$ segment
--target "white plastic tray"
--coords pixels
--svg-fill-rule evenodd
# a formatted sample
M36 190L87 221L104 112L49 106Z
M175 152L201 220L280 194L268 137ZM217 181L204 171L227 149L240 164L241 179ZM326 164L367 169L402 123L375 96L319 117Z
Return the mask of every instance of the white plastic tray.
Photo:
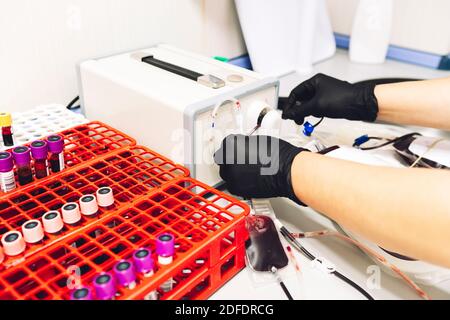
M88 122L88 121L83 115L75 113L65 108L65 106L57 104L50 104L38 106L25 112L12 113L12 117L13 121L12 126L13 131L14 147L25 144L60 131ZM0 134L0 149L2 150L12 148L3 146L3 140Z

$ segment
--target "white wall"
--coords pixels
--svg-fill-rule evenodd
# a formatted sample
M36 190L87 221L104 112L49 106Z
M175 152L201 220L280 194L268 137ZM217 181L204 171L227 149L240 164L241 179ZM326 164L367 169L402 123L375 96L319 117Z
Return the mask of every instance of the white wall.
M51 103L68 103L77 93L75 64L80 61L94 57L145 47L158 42L165 42L187 49L209 55L237 56L246 52L234 6L234 0L0 0L0 110L13 111L25 110L38 104Z
M450 51L450 0L393 0L393 20L390 43L402 47L429 52L441 55L447 55ZM351 32L353 20L359 0L327 0L330 16L334 31L340 33L349 35Z

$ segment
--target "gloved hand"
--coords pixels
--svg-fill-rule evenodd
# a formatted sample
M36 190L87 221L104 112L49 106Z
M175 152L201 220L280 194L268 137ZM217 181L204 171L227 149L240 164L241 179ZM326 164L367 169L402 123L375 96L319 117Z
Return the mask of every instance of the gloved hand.
M228 190L233 194L246 198L252 198L287 197L300 204L302 204L295 195L291 181L291 166L294 159L300 152L309 150L296 147L285 141L280 139L268 136L256 136L230 135L222 141L220 149L215 153L214 158L215 162L220 166L220 176L227 184Z
M299 126L303 123L306 116L324 117L333 118L342 118L350 120L375 121L378 113L378 103L374 93L375 84L352 84L348 82L339 80L320 73L305 81L292 90L287 103L284 107L282 115L283 119L293 119Z

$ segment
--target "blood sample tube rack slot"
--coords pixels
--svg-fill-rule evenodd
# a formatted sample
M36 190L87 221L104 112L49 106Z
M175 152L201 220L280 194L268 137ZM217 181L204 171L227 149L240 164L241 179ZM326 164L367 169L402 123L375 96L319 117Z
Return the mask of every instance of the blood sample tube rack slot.
M60 210L63 205L69 202L78 202L83 195L95 194L98 189L104 187L110 187L113 191L115 202L113 208L99 208L99 217L112 214L122 206L134 201L152 190L169 182L181 176L189 176L189 171L185 168L172 162L166 158L144 147L138 146L131 146L120 149L86 162L81 166L74 167L35 182L0 196L0 236L9 231L20 230L22 224L29 220L40 219L47 211ZM60 234L54 235L47 233L43 242L35 245L28 245L24 257L30 256L63 237L74 232L80 227L95 223L97 219L83 216L78 226L71 226L66 224ZM20 256L8 258L2 263L6 267L16 263L15 260L24 258Z
M245 226L245 218L249 212L248 206L229 196L193 179L186 177L178 177L154 189L128 204L121 204L113 214L101 217L93 224L85 225L72 234L42 250L37 254L2 272L0 279L0 299L69 299L72 284L90 286L95 275L101 272L110 272L116 262L125 259L130 259L134 251L142 247L150 248L156 262L155 240L158 235L169 233L175 236L175 254L171 265L157 265L153 276L145 277L138 275L136 287L132 289L118 288L116 299L143 299L150 293L158 290L159 286L170 278L174 281L173 290L165 293L159 292L159 299L205 299L244 267L245 242L248 237Z

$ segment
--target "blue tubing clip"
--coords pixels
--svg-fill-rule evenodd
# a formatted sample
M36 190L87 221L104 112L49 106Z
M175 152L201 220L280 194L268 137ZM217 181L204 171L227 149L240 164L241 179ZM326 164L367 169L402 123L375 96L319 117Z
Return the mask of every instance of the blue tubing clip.
M307 121L303 124L303 133L304 135L309 137L310 136L311 136L314 131L315 128L314 125L313 125Z
M366 135L363 135L355 139L354 142L353 146L356 147L358 147L368 141L369 141L369 137L366 133Z

